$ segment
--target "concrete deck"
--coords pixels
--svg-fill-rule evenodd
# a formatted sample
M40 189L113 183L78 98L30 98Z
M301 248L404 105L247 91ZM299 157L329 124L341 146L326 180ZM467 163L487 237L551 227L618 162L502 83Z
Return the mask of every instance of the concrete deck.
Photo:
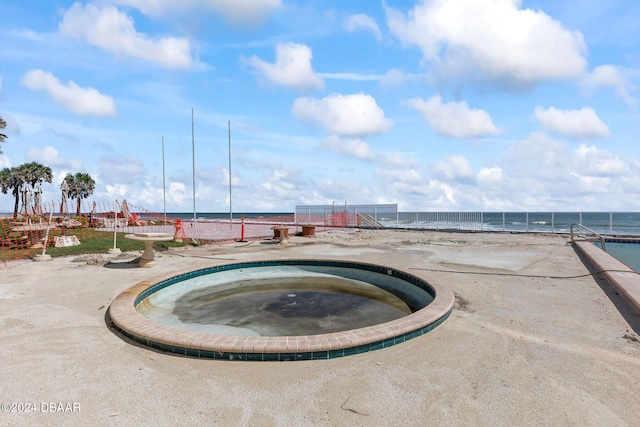
M314 239L293 236L285 245L270 240L184 248L156 253L157 266L144 270L129 262L140 253L126 253L116 257L105 254L106 265L98 257L60 258L47 262L19 261L0 271L0 375L2 379L2 402L32 405L31 413L0 413L1 425L180 425L189 424L266 426L357 425L394 426L455 425L528 426L551 425L635 425L639 418L640 316L602 275L593 275L564 236L498 233L440 233L436 232L344 230L321 233ZM106 327L105 315L110 303L122 291L150 277L182 270L258 258L310 257L384 263L409 272L417 271L449 287L457 297L453 313L444 323L426 335L382 350L329 360L285 362L245 362L206 360L175 356L132 344ZM51 413L51 408L70 410L64 413Z

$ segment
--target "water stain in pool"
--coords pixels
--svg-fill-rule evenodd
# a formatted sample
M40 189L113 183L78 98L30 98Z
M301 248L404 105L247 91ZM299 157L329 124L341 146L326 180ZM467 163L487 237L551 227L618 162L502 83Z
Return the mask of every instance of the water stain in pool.
M283 336L323 334L374 325L397 319L407 315L409 310L396 307L378 299L347 293L299 288L288 286L284 289L273 289L220 296L214 292L205 293L200 290L192 295L186 293L176 301L173 312L181 322L215 325L222 325L253 330L263 336Z

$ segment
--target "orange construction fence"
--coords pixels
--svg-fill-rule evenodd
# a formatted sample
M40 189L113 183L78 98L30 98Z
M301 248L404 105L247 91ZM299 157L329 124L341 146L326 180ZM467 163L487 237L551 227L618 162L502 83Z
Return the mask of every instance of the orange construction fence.
M228 241L274 237L273 226L287 226L292 228L291 233L301 232L301 225L294 223L294 214L276 215L267 215L251 218L209 218L205 219L181 218L154 212L122 202L88 202L82 201L80 214L69 212L66 204L51 202L42 206L39 210L40 214L28 216L19 214L15 217L0 218L0 270L10 261L30 258L43 251L43 246L52 246L57 237L79 234L80 241L99 236L104 237L105 232L137 233L144 232L160 232L173 235L175 241L182 240L204 242ZM335 218L329 224L318 225L317 232L333 226L344 226L345 221L341 218ZM68 205L74 209L77 203L73 202Z

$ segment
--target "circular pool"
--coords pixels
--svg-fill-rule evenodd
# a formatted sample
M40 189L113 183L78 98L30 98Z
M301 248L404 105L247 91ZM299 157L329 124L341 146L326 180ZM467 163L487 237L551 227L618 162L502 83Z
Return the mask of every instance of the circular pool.
M334 358L384 348L424 334L443 322L452 311L453 294L444 286L387 266L330 260L270 260L221 265L141 282L119 295L108 308L112 324L127 337L150 347L194 357L239 360L301 360Z

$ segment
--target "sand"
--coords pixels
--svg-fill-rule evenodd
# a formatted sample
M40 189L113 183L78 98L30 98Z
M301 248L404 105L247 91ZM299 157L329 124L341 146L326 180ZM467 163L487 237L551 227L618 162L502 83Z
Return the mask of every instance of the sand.
M56 258L51 262L17 261L0 271L0 368L2 408L21 412L0 413L0 425L183 425L199 423L224 426L272 426L350 425L395 426L454 425L527 426L552 425L635 425L640 417L640 318L606 282L591 276L564 236L498 233L457 233L402 231L341 230L321 233L315 238L294 237L285 244L259 241L190 247L156 253L157 266L147 269L128 262L140 254ZM399 345L369 353L322 361L278 362L247 362L202 360L167 354L131 344L109 329L104 320L109 304L120 292L146 278L176 270L261 258L301 258L332 258L381 263L431 276L447 284L458 298L452 316L432 332Z

